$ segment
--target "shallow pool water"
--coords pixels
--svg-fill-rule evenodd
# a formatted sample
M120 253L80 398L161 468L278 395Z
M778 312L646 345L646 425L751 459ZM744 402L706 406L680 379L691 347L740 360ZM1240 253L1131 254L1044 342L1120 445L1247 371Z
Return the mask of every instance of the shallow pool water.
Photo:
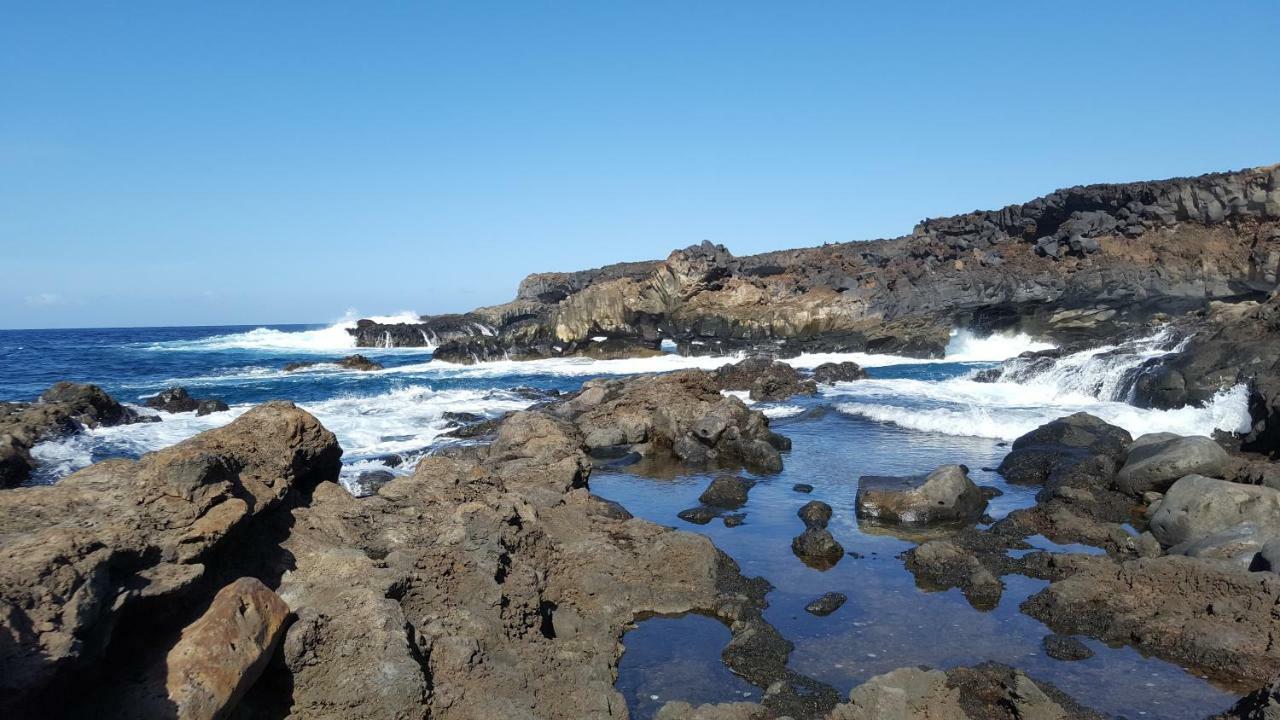
M911 431L827 410L819 398L805 401L806 411L773 424L794 441L782 474L759 477L740 513L747 513L744 525L729 528L718 519L700 526L677 519L678 511L698 505L697 497L717 473L700 472L662 478L644 474L644 466L597 472L590 479L593 491L654 522L705 534L738 562L745 574L764 577L774 585L764 617L796 645L789 664L792 669L833 686L843 695L872 676L911 664L945 668L993 660L1022 668L1034 678L1049 681L1088 706L1104 713L1132 717L1201 718L1229 707L1237 696L1171 663L1083 638L1096 655L1086 661L1062 662L1045 656L1041 643L1050 630L1018 609L1021 602L1047 585L1045 581L1014 575L1003 577L1006 589L998 607L985 612L973 609L958 590L931 592L918 587L898 555L916 544L883 528L860 526L853 511L859 475L921 474L947 463L967 464L976 483L1001 489L989 512L996 518L1033 503L1036 489L1008 484L991 470L1008 450L999 441ZM730 637L727 629L707 617L682 619L660 618L643 621L627 635L618 684L636 718L651 717L665 701L720 702L743 700L743 680L728 684L718 655ZM823 500L835 510L829 528L849 554L826 572L808 567L792 554L789 541L804 529L795 512L808 500ZM804 605L830 590L844 593L850 599L838 611L824 618L808 614ZM1061 546L1034 536L1031 544L1058 552L1099 552L1087 546ZM814 486L808 495L792 489L798 482Z

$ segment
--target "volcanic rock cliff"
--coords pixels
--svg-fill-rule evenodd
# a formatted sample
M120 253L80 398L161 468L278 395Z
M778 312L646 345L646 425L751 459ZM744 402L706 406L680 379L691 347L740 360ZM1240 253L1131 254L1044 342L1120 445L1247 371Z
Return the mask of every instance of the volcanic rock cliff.
M1208 300L1260 299L1276 287L1280 261L1280 165L1162 181L1082 186L1061 190L1023 204L920 222L910 236L735 257L725 247L707 242L674 252L664 261L626 263L572 273L539 273L524 279L514 301L460 315L424 317L421 323L385 325L363 320L352 332L361 346L438 346L436 358L456 362L579 355L613 357L657 352L662 340L674 341L683 354L702 354L765 347L782 356L808 351L871 351L935 357L943 352L951 329L957 325L987 329L1020 328L1068 341L1108 336L1161 314L1201 309Z

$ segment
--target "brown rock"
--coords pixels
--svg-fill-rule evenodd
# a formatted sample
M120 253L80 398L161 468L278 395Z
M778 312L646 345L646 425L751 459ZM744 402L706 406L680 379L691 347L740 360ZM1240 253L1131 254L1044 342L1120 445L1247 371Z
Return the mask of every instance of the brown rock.
M195 622L183 630L181 638L168 654L166 686L169 699L175 707L175 716L184 720L210 720L225 717L259 676L274 652L291 611L282 599L255 578L241 578L220 590L207 611Z

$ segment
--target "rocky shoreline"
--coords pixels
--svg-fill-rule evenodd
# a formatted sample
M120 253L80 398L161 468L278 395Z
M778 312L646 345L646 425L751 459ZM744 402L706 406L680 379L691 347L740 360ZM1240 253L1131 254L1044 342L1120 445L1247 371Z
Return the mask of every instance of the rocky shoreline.
M337 483L344 450L316 417L286 401L262 403L225 425L138 459L101 461L49 485L21 487L36 465L30 449L41 441L91 428L151 421L94 386L59 382L33 403L0 403L0 717L351 718L621 718L629 713L617 683L624 634L649 617L692 614L716 620L730 633L719 657L732 672L760 690L753 701L707 705L667 702L659 718L1102 718L1049 682L1000 663L900 669L873 677L846 694L788 666L794 645L767 617L769 582L748 575L706 536L647 521L591 491L593 469L623 467L712 477L680 519L739 528L751 489L782 471L792 444L756 406L867 378L855 363L827 364L805 373L773 359L810 351L871 351L938 357L954 327L1029 331L1076 349L1166 326L1180 341L1125 379L1134 403L1162 409L1205 403L1230 386L1246 386L1250 427L1238 436L1133 435L1092 415L1078 412L1042 425L1012 443L997 469L1006 482L1034 488L1034 502L995 520L987 514L995 494L955 460L917 475L862 475L851 508L813 500L802 506L789 560L820 569L853 560L828 527L837 514L911 541L896 559L927 590L957 589L975 609L996 608L1012 575L1045 581L1019 608L1046 626L1045 652L1066 663L1088 656L1082 637L1137 650L1222 682L1245 697L1218 718L1268 718L1280 712L1280 272L1280 166L1159 182L1074 188L1002 210L922 222L910 237L737 258L710 242L674 253L666 260L528 277L510 304L389 327L362 320L352 332L362 347L437 346L434 359L460 363L573 355L600 358L657 354L666 340L688 355L749 349L759 355L719 368L590 380L574 393L540 395L531 408L491 418L454 413L454 440L419 460L410 475L378 477L357 498ZM148 404L166 412L221 413L227 405L171 387ZM804 608L815 618L834 614L849 598L829 591ZM1063 350L1020 358L981 380L1059 357ZM352 355L343 367L376 371L375 362ZM1037 537L1068 549L1037 549Z

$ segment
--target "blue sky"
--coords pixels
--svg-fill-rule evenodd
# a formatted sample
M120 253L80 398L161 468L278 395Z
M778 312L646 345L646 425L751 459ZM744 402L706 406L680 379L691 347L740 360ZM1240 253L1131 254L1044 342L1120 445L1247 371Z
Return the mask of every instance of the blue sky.
M524 274L665 256L670 250L709 238L739 253L905 234L920 218L1001 206L1073 184L1158 178L1280 162L1279 7L1273 0L1214 4L1185 2L1084 3L616 2L19 2L4 0L0 16L0 327L327 322L354 308L362 314L453 311L508 300Z

